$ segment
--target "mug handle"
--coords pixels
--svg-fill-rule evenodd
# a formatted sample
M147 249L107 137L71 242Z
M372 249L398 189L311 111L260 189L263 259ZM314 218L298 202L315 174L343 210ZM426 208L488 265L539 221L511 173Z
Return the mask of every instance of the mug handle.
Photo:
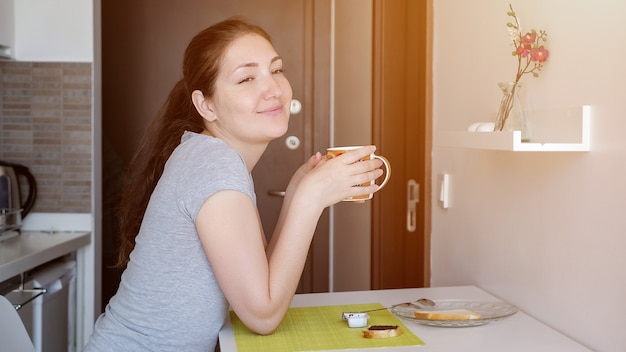
M385 186L389 179L391 174L391 169L389 161L384 157L375 154L371 156L380 160L381 160L385 166L386 171L385 172L385 177L376 192L380 190Z

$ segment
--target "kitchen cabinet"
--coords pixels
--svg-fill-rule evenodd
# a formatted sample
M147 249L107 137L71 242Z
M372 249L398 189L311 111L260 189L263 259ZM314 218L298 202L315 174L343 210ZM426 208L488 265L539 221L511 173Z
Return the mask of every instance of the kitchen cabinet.
M94 23L93 2L81 0L60 0L52 1L34 0L28 1L0 0L0 55L19 61L46 62L93 62L94 54Z
M14 0L0 0L0 59L8 59L12 58L14 43L15 31L14 24Z
M91 333L96 316L100 312L95 310L93 302L94 298L93 252L92 229L93 216L88 213L43 213L31 212L23 219L21 233L17 236L3 239L0 243L0 293L10 296L9 300L15 304L25 303L19 311L25 325L32 326L31 335L35 344L39 341L50 350L60 351L48 337L52 335L65 336L65 333L56 334L57 328L64 326L64 323L50 323L50 321L61 321L55 317L65 316L64 312L69 311L70 322L75 327L71 329L72 335L67 341L74 341L74 346L82 346ZM37 287L45 287L47 292L34 298L39 292L30 292L34 297L29 297L29 289L33 290ZM73 299L65 308L66 295ZM20 283L24 285L25 297L19 289ZM29 303L25 302L30 298L34 299ZM35 326L43 329L36 330ZM27 317L32 317L29 322Z
M0 241L0 288L7 299L16 306L21 317L37 350L42 352L67 350L69 344L74 346L76 326L72 314L78 309L77 290L75 282L77 263L69 257L81 248L90 244L90 233L86 231L23 231L20 235Z

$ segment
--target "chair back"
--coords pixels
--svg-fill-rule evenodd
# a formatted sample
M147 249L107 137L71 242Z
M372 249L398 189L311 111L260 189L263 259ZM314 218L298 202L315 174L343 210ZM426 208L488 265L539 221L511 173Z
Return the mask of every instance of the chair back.
M0 349L3 351L28 352L34 352L35 348L21 319L12 303L4 296L0 295Z

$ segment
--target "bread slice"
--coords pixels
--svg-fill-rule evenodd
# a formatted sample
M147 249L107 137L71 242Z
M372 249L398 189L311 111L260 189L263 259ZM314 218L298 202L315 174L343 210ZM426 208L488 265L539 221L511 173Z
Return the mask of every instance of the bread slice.
M389 338L399 336L403 333L401 326L395 325L372 325L367 329L362 331L365 338Z
M416 319L439 320L466 320L479 319L483 316L479 313L466 309L450 309L448 310L418 310L414 311L414 315Z

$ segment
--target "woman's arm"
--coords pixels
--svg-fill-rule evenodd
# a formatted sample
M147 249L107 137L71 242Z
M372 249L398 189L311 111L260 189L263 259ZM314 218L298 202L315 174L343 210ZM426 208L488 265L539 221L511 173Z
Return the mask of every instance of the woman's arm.
M201 208L196 221L196 225L203 246L218 282L232 308L247 327L260 334L269 334L278 326L289 305L295 289L291 289L290 283L295 281L297 287L303 265L299 264L302 260L299 256L306 256L312 235L306 227L302 227L301 232L292 234L294 238L285 245L290 247L290 253L282 259L280 265L271 264L266 254L261 224L258 219L257 210L249 196L236 191L227 190L216 193L207 200ZM314 218L314 214L306 217Z
M296 170L289 183L286 189L282 204L280 213L275 226L273 233L279 233L282 231L282 227L294 193L297 187L306 174L310 171L320 162L323 156L318 152L311 156L308 161Z
M360 187L351 186L375 179L382 174L378 160L355 163L360 158L374 151L374 147L367 147L328 161L315 156L297 172L290 184L281 215L281 220L266 250L256 208L249 197L237 191L221 191L210 197L202 206L196 220L196 226L204 248L221 288L235 312L248 328L260 334L267 334L273 332L286 313L299 282L316 225L324 208L349 196L371 193L378 186Z

